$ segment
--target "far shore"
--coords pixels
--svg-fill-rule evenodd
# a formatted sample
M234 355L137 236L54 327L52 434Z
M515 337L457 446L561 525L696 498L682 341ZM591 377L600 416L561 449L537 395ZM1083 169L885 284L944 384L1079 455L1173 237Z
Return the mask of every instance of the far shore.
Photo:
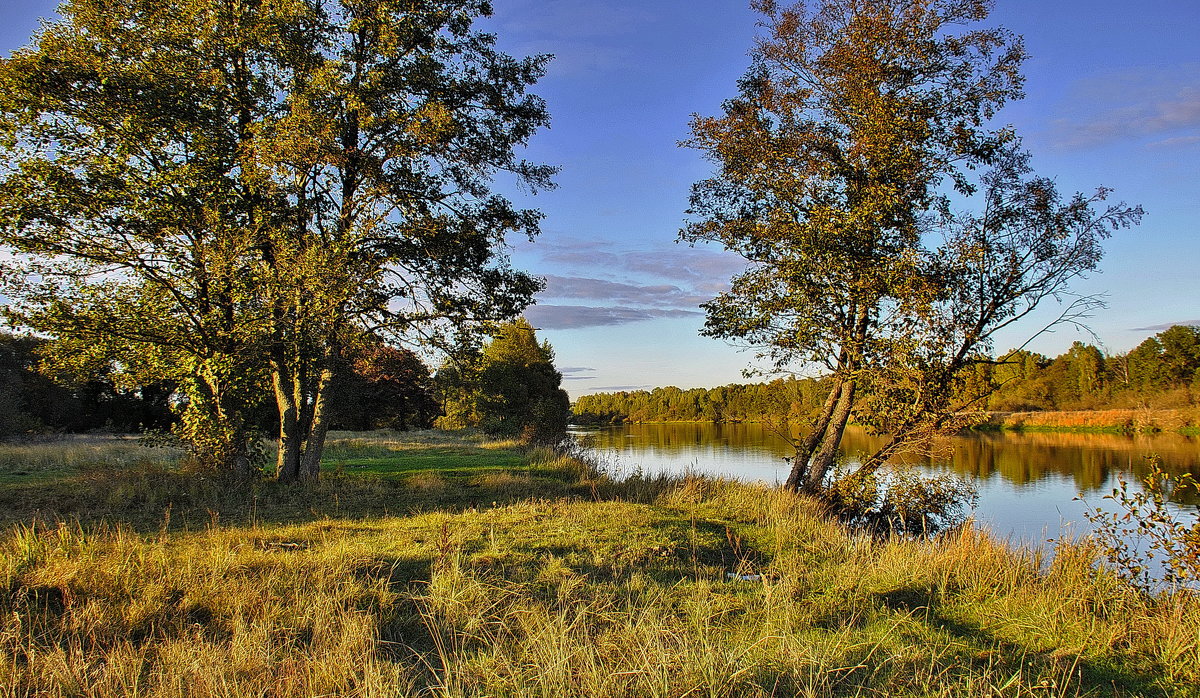
M1135 408L1092 410L1052 411L988 412L985 420L971 429L977 431L1051 432L1139 434L1158 433L1175 433L1191 436L1200 436L1200 407L1183 408ZM715 420L658 420L630 421L623 424L704 424L765 423L760 419L719 419ZM572 423L578 427L597 427L618 426L622 424L603 424Z

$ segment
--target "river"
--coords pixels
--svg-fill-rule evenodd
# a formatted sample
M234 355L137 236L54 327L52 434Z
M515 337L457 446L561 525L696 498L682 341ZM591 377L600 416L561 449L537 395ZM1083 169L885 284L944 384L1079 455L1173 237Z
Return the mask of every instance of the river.
M1111 505L1103 499L1123 478L1135 486L1147 469L1146 457L1157 453L1168 472L1189 472L1200 480L1200 439L1173 434L1127 436L1110 434L981 432L945 439L933 456L907 457L908 464L931 473L952 473L970 481L980 493L974 517L978 525L1011 542L1039 544L1062 537L1086 533L1090 528L1084 515L1088 508L1107 508ZM696 473L776 484L786 478L789 468L782 458L791 452L785 441L759 424L672 423L631 425L601 429L575 429L576 439L596 452L618 474L639 469L646 472ZM883 441L858 428L849 428L841 448L848 458L874 449ZM1188 512L1200 510L1200 500L1194 497L1178 502L1178 510Z

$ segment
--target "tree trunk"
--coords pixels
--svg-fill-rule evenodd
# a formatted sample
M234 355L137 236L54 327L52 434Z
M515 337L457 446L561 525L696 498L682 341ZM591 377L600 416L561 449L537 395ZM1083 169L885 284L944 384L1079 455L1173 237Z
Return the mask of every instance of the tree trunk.
M837 404L823 435L818 452L814 455L805 475L803 491L816 494L822 489L825 478L835 461L838 448L854 403L855 382L852 378L843 382Z
M791 470L784 486L789 491L798 491L804 482L810 459L817 445L825 434L842 390L843 384L840 380L835 382L829 394L816 423L813 428L796 447Z
M280 482L295 482L300 476L300 468L303 439L300 426L300 406L297 402L294 382L286 375L282 366L277 365L272 376L274 389L280 420L276 476Z
M328 364L322 371L316 387L310 427L306 438L300 473L301 479L314 481L319 478L321 458L330 420L330 393L334 379L334 370Z

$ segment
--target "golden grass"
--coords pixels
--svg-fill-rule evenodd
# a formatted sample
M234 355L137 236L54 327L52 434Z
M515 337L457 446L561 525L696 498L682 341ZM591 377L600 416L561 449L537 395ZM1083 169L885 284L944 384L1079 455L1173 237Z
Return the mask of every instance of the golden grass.
M1062 544L1050 563L1039 553L1013 550L970 528L929 541L858 538L821 517L811 501L766 487L693 478L636 478L624 484L595 478L585 497L544 497L397 516L317 516L300 523L211 524L196 531L35 521L12 525L0 538L0 697L31 696L664 696L1021 696L1200 695L1200 600L1181 594L1145 597L1095 567L1096 554L1086 543ZM421 490L528 488L527 471L596 478L587 466L546 448L526 454L529 470L450 479L429 471L408 477L408 487Z
M1109 430L1127 432L1175 431L1200 425L1200 408L1180 408L1176 409L1121 409L1066 411L1020 412L1003 415L999 424L1006 429L1058 429Z

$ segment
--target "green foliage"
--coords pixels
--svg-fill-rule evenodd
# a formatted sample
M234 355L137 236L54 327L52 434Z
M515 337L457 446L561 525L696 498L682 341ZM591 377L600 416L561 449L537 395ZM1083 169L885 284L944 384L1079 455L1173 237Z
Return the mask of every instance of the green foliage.
M353 430L429 428L440 410L433 395L432 377L427 366L411 351L376 343L372 343L356 350L352 362L343 367L346 373L342 380L340 405L334 422L335 428Z
M967 481L952 475L923 477L909 469L894 469L890 471L874 471L861 477L836 477L827 498L838 520L856 530L883 537L895 535L925 537L936 535L963 525L979 499L976 489Z
M1066 353L1053 359L1023 351L1010 353L996 362L981 363L973 369L992 390L984 406L995 411L1068 410L1147 407L1170 408L1200 404L1200 392L1197 388L1197 374L1200 370L1200 355L1197 350L1200 327L1174 326L1148 339L1126 354L1107 354L1095 346L1076 341Z
M775 421L782 415L794 422L801 422L817 410L828 388L826 380L788 378L753 384L732 384L709 389L699 388L685 390L675 387L663 387L648 391L624 391L579 396L572 406L572 421L579 424L598 425L629 422L711 421Z
M368 326L391 337L431 343L519 313L538 289L538 281L512 268L502 250L507 233L536 234L540 213L518 209L491 191L492 178L502 171L533 190L550 186L551 168L521 161L513 152L549 120L542 101L525 90L541 76L547 57L516 59L495 50L495 38L472 27L491 7L475 0L351 2L225 2L218 0L71 0L33 42L0 65L0 243L22 254L4 261L10 320L56 337L63 364L118 369L143 382L172 381L184 397L180 432L192 443L197 459L223 471L243 470L258 398L273 391L280 417L279 475L285 479L316 475L337 371Z
M441 405L442 415L435 420L435 426L440 429L451 430L461 430L476 426L480 423L474 386L477 380L479 356L478 351L473 349L461 350L445 362L437 371L434 382L437 398Z
M971 405L971 409L1005 412L1048 410L1085 410L1144 406L1177 407L1200 404L1200 386L1195 377L1200 368L1200 359L1183 348L1168 353L1160 339L1166 334L1176 338L1197 336L1200 328L1176 326L1148 339L1127 354L1109 355L1094 346L1076 341L1066 353L1052 359L1034 352L1016 349L994 359L977 355L949 384L956 404ZM707 389L656 388L651 391L626 391L579 396L573 405L573 420L581 424L598 425L629 422L684 421L779 421L781 417L799 425L812 420L830 389L830 377L811 379L777 379L768 383L734 384ZM1174 382L1162 378L1170 372L1178 377ZM1155 376L1154 380L1136 380L1140 376Z
M175 422L169 401L175 386L169 383L131 384L107 370L80 376L53 370L56 365L45 356L53 347L47 340L0 332L0 438L45 432L79 432L98 429L120 432L134 432L144 429L167 429Z
M1011 130L991 128L991 119L1007 101L1021 96L1022 41L1003 29L965 27L987 20L991 3L974 0L936 0L913 4L828 0L786 6L764 0L752 4L763 14L763 33L752 52L753 64L719 117L695 117L688 146L701 150L717 167L712 177L694 185L683 240L717 243L747 259L747 269L732 279L731 289L707 304L706 335L747 342L780 371L818 363L830 371L829 393L808 437L799 440L788 487L822 491L849 419L891 435L891 441L863 462L866 471L881 467L891 453L967 423L961 412L987 395L962 395L962 372L989 351L992 334L1020 319L1045 299L1059 297L1073 279L1095 268L1109 233L1139 221L1141 208L1100 205L1110 192L1062 197L1051 180L1033 175L1027 155ZM1086 298L1066 309L1060 321L1076 321L1096 300ZM952 204L951 189L966 204L962 211Z
M1085 514L1095 528L1093 535L1099 543L1108 561L1123 578L1146 591L1153 591L1163 583L1176 587L1200 589L1200 514L1172 506L1172 500L1188 496L1188 489L1195 495L1200 493L1200 487L1190 473L1169 473L1163 470L1161 460L1156 456L1148 456L1149 471L1143 476L1140 490L1132 491L1124 478L1119 478L1117 486L1105 498L1117 508L1111 511L1091 510Z
M503 324L467 370L448 368L438 375L443 387L446 416L438 422L443 427L477 426L490 435L522 439L531 443L557 443L565 436L570 407L569 397L561 387L562 376L554 366L554 355L549 343L538 343L535 329L522 317L514 322Z

